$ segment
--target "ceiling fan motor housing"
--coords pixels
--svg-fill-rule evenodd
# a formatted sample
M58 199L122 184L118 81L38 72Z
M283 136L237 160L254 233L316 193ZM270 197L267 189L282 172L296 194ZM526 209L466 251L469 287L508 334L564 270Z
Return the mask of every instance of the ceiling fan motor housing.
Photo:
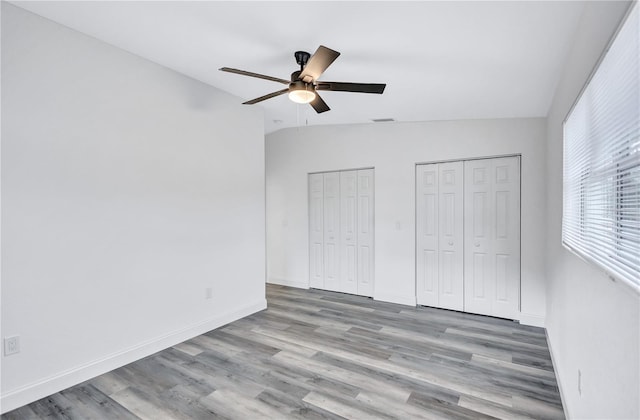
M299 91L303 91L312 92L315 97L315 85L312 83L308 83L304 81L300 78L301 71L294 71L291 75L291 82L289 85L289 92ZM297 52L300 53L302 52Z
M301 71L299 70L296 71L294 71L291 75L291 81L292 83L302 79L300 77Z
M311 83L307 83L301 80L295 80L290 83L289 87L290 91L295 90L300 90L315 91L315 86Z

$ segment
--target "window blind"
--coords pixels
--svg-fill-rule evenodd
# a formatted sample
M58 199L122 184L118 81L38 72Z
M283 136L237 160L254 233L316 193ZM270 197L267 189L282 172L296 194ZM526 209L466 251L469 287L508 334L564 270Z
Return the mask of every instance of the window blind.
M562 232L563 244L582 257L606 270L609 275L629 283L636 291L640 291L640 57L640 7L635 3L630 11L564 123L563 190L563 215Z

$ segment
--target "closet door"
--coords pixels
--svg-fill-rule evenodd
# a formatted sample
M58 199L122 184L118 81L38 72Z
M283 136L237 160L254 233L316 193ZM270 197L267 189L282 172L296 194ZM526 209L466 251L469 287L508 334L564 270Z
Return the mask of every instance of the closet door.
M520 170L518 157L476 160L465 162L465 300L464 305L465 311L512 319L518 319L520 291Z
M495 222L494 235L495 275L494 280L495 289L492 312L494 316L515 319L519 319L520 303L520 273L521 263L520 256L521 252L520 245L520 216L521 212L520 201L520 157L495 158L493 167L494 183Z
M310 287L317 288L324 288L324 261L323 257L324 239L324 231L323 222L324 216L323 211L324 203L324 187L323 174L309 174L309 222L310 230L309 234L310 242L309 254L310 262Z
M339 290L342 292L355 294L359 291L357 282L358 274L357 240L358 230L357 222L358 216L358 194L357 189L358 171L342 171L340 174L340 264L341 270Z
M439 203L438 256L439 271L438 282L439 307L462 311L464 303L464 293L463 222L463 191L464 179L462 162L439 163L439 184L438 199Z
M309 175L309 253L310 287L372 297L374 276L374 169L365 169Z
M417 264L416 268L417 278L416 290L417 294L417 304L422 305L439 307L439 297L438 277L439 269L438 259L439 249L439 219L438 215L439 207L438 201L439 171L439 164L417 165L416 176L416 202L417 206L416 210L417 216L416 226L417 232Z
M417 166L417 239L417 304L457 310L463 310L464 299L463 254L463 162L450 162L448 163L421 165Z
M491 232L493 228L491 175L492 169L492 163L490 159L465 162L465 224L466 228L465 241L465 311L484 314L491 314L492 287L491 282L494 273L492 260L493 244Z
M323 202L324 206L324 277L324 289L334 291L339 291L340 285L340 260L339 245L340 237L339 233L340 225L340 208L339 204L340 196L340 177L339 172L324 173L324 198Z
M374 169L357 170L357 247L357 259L358 263L357 278L357 295L373 297L374 269Z

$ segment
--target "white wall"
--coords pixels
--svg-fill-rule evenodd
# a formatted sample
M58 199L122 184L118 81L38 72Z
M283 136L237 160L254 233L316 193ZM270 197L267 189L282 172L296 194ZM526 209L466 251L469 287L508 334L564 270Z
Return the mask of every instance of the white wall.
M2 336L20 335L21 353L2 358L2 411L6 411L265 307L264 136L260 108L242 106L237 98L27 12L2 1ZM205 299L205 288L212 288L212 299Z
M640 297L628 287L611 281L600 271L563 248L561 243L562 193L562 122L627 9L628 2L588 2L548 117L548 145L547 149L548 173L548 248L547 329L556 371L561 387L565 409L572 418L611 418L640 419ZM578 391L578 369L582 377L582 395Z
M522 321L543 326L546 296L544 275L545 223L545 119L506 119L500 120L450 121L415 123L383 123L359 125L317 126L281 130L266 137L267 189L267 278L269 282L308 288L309 259L308 254L308 227L307 174L313 172L368 167L375 167L375 299L411 305L415 304L415 164L434 161L514 154L522 154Z

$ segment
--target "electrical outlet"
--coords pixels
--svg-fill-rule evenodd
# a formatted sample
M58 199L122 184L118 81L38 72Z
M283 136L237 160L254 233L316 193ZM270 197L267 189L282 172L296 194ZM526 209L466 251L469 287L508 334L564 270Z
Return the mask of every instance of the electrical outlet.
M582 394L582 376L581 371L582 370L578 369L578 384L577 382L578 388L578 392L581 397Z
M212 287L211 289L210 287L205 289L205 299L210 300L208 299L212 299Z
M7 356L14 354L19 353L20 349L20 347L19 336L14 336L10 337L5 337L4 340L4 355Z

